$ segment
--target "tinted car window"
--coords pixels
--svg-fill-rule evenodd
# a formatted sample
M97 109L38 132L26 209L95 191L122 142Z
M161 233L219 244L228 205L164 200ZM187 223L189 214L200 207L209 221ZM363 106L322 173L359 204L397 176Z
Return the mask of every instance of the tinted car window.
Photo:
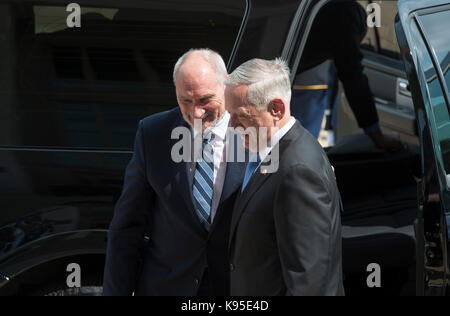
M394 25L395 17L398 12L398 1L357 1L366 9L371 2L379 5L381 10L381 27L369 27L366 35L362 42L362 47L369 50L376 51L383 55L400 60L399 48L397 42Z
M376 35L375 30L374 28L368 28L367 31L366 35L362 41L360 46L364 49L372 51L378 51L378 47ZM367 1L358 1L358 2L363 8L367 8L368 4L369 6L369 1L365 0Z
M299 0L257 0L251 2L251 8L248 21L245 26L246 31L239 43L236 54L229 70L232 71L246 61L252 58L273 59L282 55L284 46L287 42L292 23L296 14L305 1Z
M9 61L0 77L3 88L0 92L0 100L3 110L0 119L0 146L33 146L85 148L132 148L138 120L153 113L169 109L177 105L172 80L172 68L178 57L191 47L208 47L219 52L225 61L229 60L246 8L245 0L171 0L137 1L121 4L120 7L95 5L95 1L77 1L81 7L81 28L68 28L66 21L68 14L65 4L58 6L38 3L28 4L0 0L0 9L3 17L0 22L0 32L9 49L0 53L1 59ZM7 23L12 20L12 29Z
M398 5L397 1L379 1L381 9L381 28L374 28L378 34L380 38L380 53L393 58L400 59L399 49L395 32L394 22L396 16L398 12Z
M450 11L446 11L422 16L419 18L422 23L428 38L428 39L436 54L436 56L440 65L440 69L444 76L446 83L447 92L450 86L450 38L449 34L450 26Z
M444 94L448 94L448 89L450 85L450 38L447 31L450 30L450 11L445 11L419 16L419 20L423 28L424 34L434 51L439 64L437 70L430 62L427 64L429 69L426 74L432 107L443 161L447 174L450 174L450 117ZM443 87L439 80L439 73L443 73L445 82Z

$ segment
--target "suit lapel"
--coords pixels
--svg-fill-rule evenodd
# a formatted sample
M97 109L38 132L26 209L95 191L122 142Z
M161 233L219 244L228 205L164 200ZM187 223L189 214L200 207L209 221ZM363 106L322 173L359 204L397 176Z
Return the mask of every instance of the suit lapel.
M231 247L236 228L244 210L252 197L259 189L274 173L270 173L263 171L265 170L264 166L268 164L270 160L270 156L268 156L261 164L255 172L242 193L239 194L236 200L231 223L229 245ZM278 164L279 167L281 155L293 140L299 137L303 131L299 122L296 122L291 129L279 142L274 148L273 150L278 150L280 154L276 158L279 160L272 162Z
M210 229L210 234L214 230L217 224L222 216L224 212L232 212L232 209L226 210L222 208L222 203L228 199L231 195L239 189L242 183L246 165L243 163L233 162L227 164L226 175L220 200L212 225Z
M239 188L243 180L243 176L245 172L246 164L244 163L228 163L227 165L226 176L221 196L220 203L224 202L227 199Z
M238 162L238 151L244 149L242 141L240 137L237 133L227 133L227 137L228 137L226 146L229 146L230 143L234 144L234 149L226 152L227 157L227 161L231 161L227 166L226 176L220 202L221 203L227 199L232 194L236 191L241 184L242 184L245 172L246 164L245 162ZM246 157L248 154L248 150L245 149Z
M252 196L253 196L269 177L273 175L273 173L267 173L261 172L261 168L264 164L268 162L265 160L257 169L245 188L244 191L237 196L233 212L230 231L230 241L232 240L235 230L245 208Z
M218 208L213 222L211 227L210 232L212 232L216 226L216 223L220 221L220 217L222 216L223 212L231 211L233 210L226 210L222 209L222 203L228 199L231 195L239 189L241 184L242 184L245 172L246 164L245 162L238 162L237 157L237 152L238 146L243 146L242 142L237 134L227 133L227 146L230 142L229 138L234 137L234 148L233 152L235 157L231 157L230 152L226 152L227 157L227 161L232 161L227 164L226 169L226 173L222 191Z

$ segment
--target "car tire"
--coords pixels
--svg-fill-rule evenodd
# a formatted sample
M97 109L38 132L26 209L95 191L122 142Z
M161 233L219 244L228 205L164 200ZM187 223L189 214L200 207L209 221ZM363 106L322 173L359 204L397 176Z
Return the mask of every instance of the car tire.
M102 296L103 293L102 280L97 277L84 277L80 288L70 288L63 282L58 282L46 285L32 293L31 296Z

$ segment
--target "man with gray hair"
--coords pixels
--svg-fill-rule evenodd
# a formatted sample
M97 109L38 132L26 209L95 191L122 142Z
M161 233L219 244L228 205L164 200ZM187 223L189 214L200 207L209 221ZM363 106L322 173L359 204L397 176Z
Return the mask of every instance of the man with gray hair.
M243 129L257 128L258 141L252 143L248 135L243 135L245 144L255 158L247 166L241 192L235 203L231 225L230 242L231 295L343 295L340 210L340 197L332 168L325 153L315 138L304 129L290 114L291 85L289 68L281 59L269 60L253 59L241 65L227 78L225 94L226 106L231 115L230 126ZM269 173L265 167L270 159L278 159L278 170ZM269 154L275 151L280 153L273 158Z
M246 164L235 162L227 163L227 142L231 136L227 132L230 114L225 110L224 95L224 81L227 76L225 64L220 55L208 49L194 49L181 56L174 68L174 80L179 107L144 118L139 124L135 142L134 154L126 170L122 194L116 205L113 219L108 234L108 244L104 278L104 295L166 295L229 295L228 240L232 209L237 191L243 179ZM172 139L173 131L181 128L189 132L188 147L181 150L190 152L198 136L203 139L203 157L211 158L177 162L173 159L172 150L178 140Z

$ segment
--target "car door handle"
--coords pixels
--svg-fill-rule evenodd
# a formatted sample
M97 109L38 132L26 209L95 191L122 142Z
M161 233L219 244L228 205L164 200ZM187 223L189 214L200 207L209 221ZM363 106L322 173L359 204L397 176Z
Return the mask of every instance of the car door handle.
M411 93L410 88L409 82L405 80L399 80L398 83L398 90L400 94L408 97L412 97Z

